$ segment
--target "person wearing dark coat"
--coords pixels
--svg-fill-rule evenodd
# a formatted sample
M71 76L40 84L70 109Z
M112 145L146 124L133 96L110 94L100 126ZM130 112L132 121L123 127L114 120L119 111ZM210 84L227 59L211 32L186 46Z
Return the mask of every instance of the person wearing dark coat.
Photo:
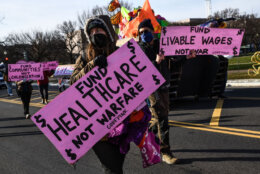
M31 86L32 80L27 80L25 79L17 82L16 81L17 88L17 92L21 99L23 104L24 114L27 120L28 119L31 117L31 116L29 112L29 104L31 99L32 89L32 84Z
M139 45L146 55L163 76L167 80L159 89L149 96L150 110L154 119L150 127L155 134L157 134L161 142L161 146L160 146L162 157L162 161L168 164L173 164L178 160L172 153L170 149L169 134L168 116L169 110L169 97L170 77L169 62L170 60L176 62L180 63L184 63L186 59L194 58L196 56L194 51L191 51L191 54L187 56L182 56L166 57L159 53L159 47L160 45L159 40L154 38L154 29L150 19L145 19L140 23L138 27L139 41Z
M109 17L105 15L96 16L91 18L87 20L84 31L86 35L87 39L89 43L84 56L80 56L76 61L75 67L70 79L70 83L72 84L74 83L90 71L97 66L103 68L107 67L107 56L113 53L116 49L116 42L117 38L116 34L113 29ZM102 166L107 174L123 174L123 165L125 158L125 154L120 153L120 146L109 142L107 138L103 138L103 139L96 143L93 147L95 153L99 159L102 164Z
M48 98L49 82L49 77L54 74L54 73L53 69L52 71L43 71L43 73L44 79L42 80L37 80L37 82L39 86L41 96L42 100L42 102L40 103L44 104L48 104Z

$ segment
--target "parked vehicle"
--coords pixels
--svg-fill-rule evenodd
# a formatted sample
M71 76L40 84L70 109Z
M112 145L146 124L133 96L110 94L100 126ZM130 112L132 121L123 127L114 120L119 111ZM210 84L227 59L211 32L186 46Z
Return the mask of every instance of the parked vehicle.
M0 71L0 89L4 88L2 87L6 88L6 86L4 80L3 75Z

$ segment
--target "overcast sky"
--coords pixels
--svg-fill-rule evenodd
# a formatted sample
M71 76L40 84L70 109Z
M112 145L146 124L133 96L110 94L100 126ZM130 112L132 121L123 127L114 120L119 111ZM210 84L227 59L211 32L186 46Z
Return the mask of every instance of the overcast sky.
M82 13L84 11L91 10L95 5L102 6L109 3L112 0L0 0L0 19L4 17L4 19L0 24L0 41L10 33L17 33L35 30L47 31L55 29L57 25L66 20L77 20L77 15ZM154 9L155 13L165 17L168 21L176 21L191 18L199 18L206 17L206 9L205 0L150 0L151 7ZM260 14L260 0L212 0L212 9L213 13L216 11L222 10L226 8L239 8L240 12L255 13ZM145 0L126 0L135 7L142 6Z

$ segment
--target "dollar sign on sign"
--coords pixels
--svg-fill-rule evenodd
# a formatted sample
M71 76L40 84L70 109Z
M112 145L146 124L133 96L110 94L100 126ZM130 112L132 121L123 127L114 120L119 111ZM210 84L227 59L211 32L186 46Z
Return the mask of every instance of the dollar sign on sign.
M237 47L234 47L233 50L233 54L236 55L238 54L237 49Z

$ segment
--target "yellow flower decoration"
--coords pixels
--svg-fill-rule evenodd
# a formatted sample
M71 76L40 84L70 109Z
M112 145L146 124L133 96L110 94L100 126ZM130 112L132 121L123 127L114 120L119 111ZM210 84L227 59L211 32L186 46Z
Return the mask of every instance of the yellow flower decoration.
M254 64L253 63L252 68L251 67L248 71L248 75L252 77L253 77L257 76L260 72L260 51L256 52L255 52L253 56L252 55L251 60Z

